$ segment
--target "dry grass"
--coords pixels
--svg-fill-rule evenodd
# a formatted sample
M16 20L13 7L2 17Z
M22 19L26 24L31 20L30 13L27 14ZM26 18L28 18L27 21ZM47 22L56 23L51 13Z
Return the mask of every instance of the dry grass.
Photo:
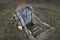
M16 25L14 24L9 23L11 22L10 18L13 16L11 15L15 13L16 6L15 8L16 4L11 4L13 5L9 4L5 5L7 4L4 4L0 6L0 40L25 40L23 39L28 40L27 36L24 31L19 31ZM60 15L60 8L56 6L45 4L31 4L36 11L40 13L36 14L38 15L38 17L42 18L40 19L47 23L53 27L57 28L56 29L55 33L50 36L47 40L60 40L60 17L59 19ZM12 5L10 6L6 6L8 5Z
M60 17L59 19L60 15L60 8L56 6L44 4L38 4L40 5L36 4L32 6L34 7L32 8L36 9L34 10L40 13L36 14L40 17L40 19L47 23L53 27L55 27L56 30L54 34L51 35L53 36L51 36L46 40L60 40L60 24L59 26L60 22Z

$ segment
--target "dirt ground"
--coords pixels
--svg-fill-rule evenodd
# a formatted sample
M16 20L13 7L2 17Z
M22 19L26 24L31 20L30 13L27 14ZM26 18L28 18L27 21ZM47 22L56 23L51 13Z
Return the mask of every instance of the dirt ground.
M20 31L15 24L11 24L11 19L13 14L16 13L15 11L19 2L14 1L16 2L15 3L11 2L13 3L0 3L0 40L29 40L29 39L25 32L24 31ZM60 15L60 7L52 5L41 3L43 4L34 4L36 3L32 4L34 3L30 3L28 4L32 5L33 9L38 12L37 15L39 18L40 16L40 19L47 23L56 29L56 31L50 36L49 37L47 40L60 40L60 17L59 19ZM20 4L22 4L21 2Z

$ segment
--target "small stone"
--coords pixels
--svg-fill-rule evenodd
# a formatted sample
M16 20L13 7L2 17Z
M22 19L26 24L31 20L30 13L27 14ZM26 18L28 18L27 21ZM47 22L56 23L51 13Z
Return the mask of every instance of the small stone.
M19 30L23 30L22 26L18 26L18 28Z

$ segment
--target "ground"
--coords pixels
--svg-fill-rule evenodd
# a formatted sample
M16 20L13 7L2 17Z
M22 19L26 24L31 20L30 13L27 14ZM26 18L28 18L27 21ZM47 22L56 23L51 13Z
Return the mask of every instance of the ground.
M25 32L24 31L20 31L15 24L11 24L11 19L13 14L16 13L15 11L17 7L17 5L20 5L17 3L11 3L13 4L9 3L8 4L6 3L0 3L0 40L29 40L29 39ZM39 18L40 16L40 19L47 23L56 29L56 31L50 36L49 37L47 40L60 40L60 7L53 5L46 4L44 3L38 4L32 3L34 4L30 3L29 2L30 6L31 4L32 6L35 11L35 12L39 12L36 14ZM21 2L20 4L22 4Z

